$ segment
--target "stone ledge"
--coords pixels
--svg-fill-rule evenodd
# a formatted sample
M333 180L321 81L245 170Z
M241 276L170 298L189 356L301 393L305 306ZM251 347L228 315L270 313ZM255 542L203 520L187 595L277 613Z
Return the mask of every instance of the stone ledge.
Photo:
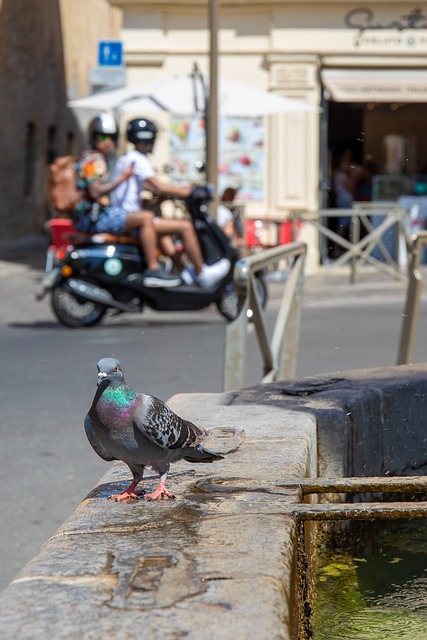
M303 477L315 474L316 448L316 429L314 416L273 407L267 412L263 406L234 406L230 395L222 394L177 395L168 402L179 414L214 431L210 446L229 452L224 460L210 465L175 464L171 471L169 485L178 498L173 502L147 503L142 500L126 504L110 501L109 496L127 483L130 473L122 463L115 463L90 494L0 596L0 636L16 640L75 639L135 638L171 640L176 638L225 640L251 637L289 640L291 623L294 521L285 511L285 506L300 501L298 490L276 491L273 486L288 477ZM238 484L238 489L225 494L211 490L209 481ZM153 485L154 475L147 475L146 486Z
M129 472L123 464L114 464L90 494L0 596L0 638L18 640L104 640L109 637L130 640L174 640L178 638L216 640L289 640L296 637L293 620L295 591L294 570L295 522L289 506L302 501L298 488L278 486L291 478L323 477L424 475L427 465L425 422L427 395L427 364L345 372L256 387L229 394L194 394L174 396L169 403L180 415L212 430L211 447L227 453L225 459L211 465L192 465L182 462L172 468L169 486L176 493L177 501L156 503L136 502L125 504L112 502L108 497L128 484ZM152 474L146 478L146 488L151 488L157 479Z
M263 405L268 412L272 406L286 410L307 412L315 416L318 430L318 454L317 467L319 476L339 477L354 476L384 476L427 475L427 439L425 427L427 408L427 364L419 364L365 369L331 373L301 380L286 381L244 389L234 398L233 403L240 406Z

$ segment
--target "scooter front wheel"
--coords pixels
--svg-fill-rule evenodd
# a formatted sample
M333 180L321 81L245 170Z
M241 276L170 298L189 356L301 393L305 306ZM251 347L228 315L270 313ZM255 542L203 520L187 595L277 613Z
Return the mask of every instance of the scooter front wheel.
M74 328L85 327L91 327L101 322L106 312L106 307L96 302L90 301L78 296L67 287L67 281L61 283L52 290L51 299L51 306L54 313L60 322L66 326Z
M232 281L226 288L220 300L216 304L220 313L230 322L236 319L240 310L238 297L235 290ZM255 277L255 284L262 308L265 308L267 303L268 295L266 284L262 277Z

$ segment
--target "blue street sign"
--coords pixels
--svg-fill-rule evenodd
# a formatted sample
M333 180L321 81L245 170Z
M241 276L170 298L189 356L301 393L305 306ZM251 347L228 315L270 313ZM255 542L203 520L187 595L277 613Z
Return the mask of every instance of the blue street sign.
M98 66L121 66L123 63L123 47L122 42L118 41L100 41L98 44Z

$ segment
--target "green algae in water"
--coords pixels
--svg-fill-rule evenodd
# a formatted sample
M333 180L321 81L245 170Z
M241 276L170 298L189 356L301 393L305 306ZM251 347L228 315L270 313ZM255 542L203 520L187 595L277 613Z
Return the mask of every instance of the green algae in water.
M354 525L357 534L351 549L335 551L321 549L316 562L313 628L315 640L427 640L427 522L424 518L411 521L371 521Z

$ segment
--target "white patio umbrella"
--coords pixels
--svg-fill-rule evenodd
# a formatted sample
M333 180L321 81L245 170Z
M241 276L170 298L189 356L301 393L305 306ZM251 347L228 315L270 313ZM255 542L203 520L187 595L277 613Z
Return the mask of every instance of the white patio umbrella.
M206 114L208 103L208 78L200 73L195 65L193 73L174 76L138 86L98 93L85 98L68 102L68 106L78 109L80 113L84 109L97 109L101 111L113 111L117 117L147 115L160 111L176 115ZM321 112L319 108L304 101L285 97L258 89L236 82L219 78L217 91L218 101L217 116L251 117L287 113ZM216 185L217 180L216 173L217 161L213 163L207 152L207 176ZM208 150L210 129L208 126L206 143Z
M142 113L140 114L151 113L159 113L168 111L149 97L143 96L137 91L126 88L122 89L100 92L91 95L84 98L74 100L67 102L68 106L81 112L88 110L95 112L113 111L125 114L134 111ZM133 109L134 104L138 105Z
M178 115L188 115L198 112L203 113L205 109L205 98L201 83L196 81L192 73L164 79L138 86L97 93L84 98L68 102L68 106L81 109L85 108L116 111L123 114L130 113L151 113L155 111L164 111ZM218 85L218 113L222 116L236 116L247 117L284 113L319 112L319 108L301 100L288 98L258 89L232 81L220 79ZM207 82L205 77L205 87Z

